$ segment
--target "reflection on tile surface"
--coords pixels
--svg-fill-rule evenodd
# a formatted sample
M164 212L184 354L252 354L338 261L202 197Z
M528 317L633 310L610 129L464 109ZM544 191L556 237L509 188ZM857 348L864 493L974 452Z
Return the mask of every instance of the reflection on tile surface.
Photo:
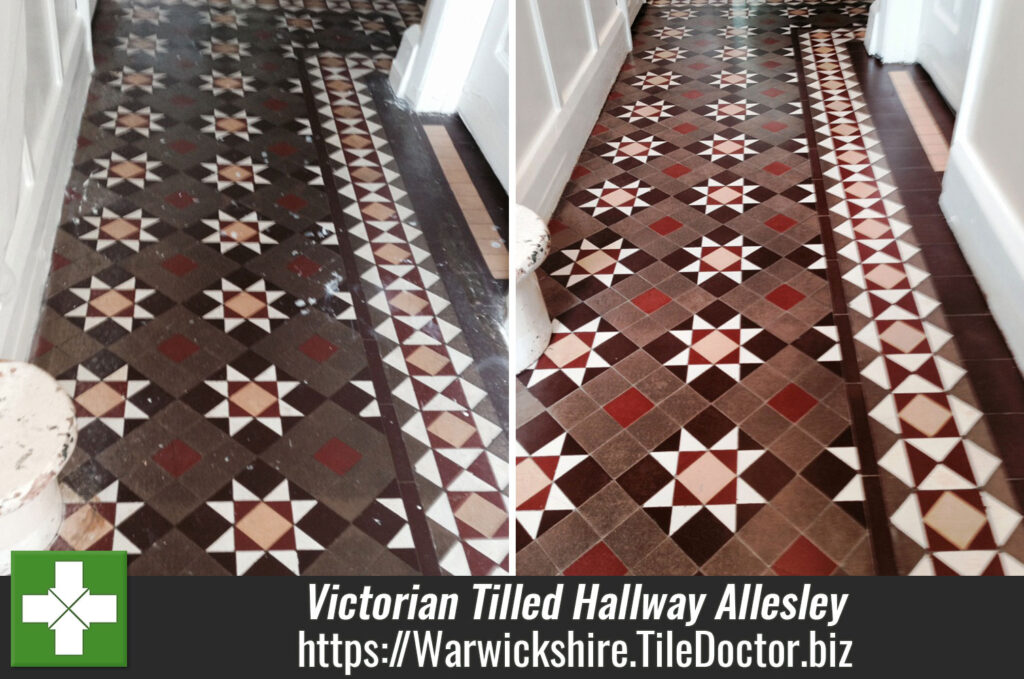
M494 318L463 312L462 280L443 280L416 211L432 208L409 198L395 155L430 152L408 143L408 131L383 122L377 109L390 105L385 74L402 32L421 17L417 2L156 0L101 3L95 23L96 67L55 255L36 361L61 379L78 407L81 443L62 477L68 515L58 548L128 550L131 573L260 574L502 573L508 568L505 411L493 402L475 364L506 361L504 347L467 342L467 335L494 336ZM385 84L384 96L371 93L372 83Z
M685 2L650 2L634 27L634 45L551 224L555 253L545 262L542 282L555 322L552 344L536 365L518 376L519 410L534 413L517 430L517 569L520 574L732 574L1013 573L1021 571L1020 515L988 436L938 304L921 285L930 275L916 248L852 73L844 43L861 35L868 2Z

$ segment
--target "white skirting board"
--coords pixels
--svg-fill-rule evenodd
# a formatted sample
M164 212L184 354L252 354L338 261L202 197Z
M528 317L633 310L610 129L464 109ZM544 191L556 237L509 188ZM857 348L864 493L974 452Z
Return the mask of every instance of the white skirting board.
M51 267L53 245L62 210L65 188L70 177L77 138L91 77L92 61L86 42L89 38L87 31L79 31L72 43L74 70L66 77L45 127L52 131L52 139L47 140L41 162L33 166L34 182L29 191L20 196L17 214L3 258L12 276L13 289L6 294L0 309L0 359L25 360L30 357L45 295L47 279Z
M940 205L967 261L986 297L991 313L1006 339L1019 368L1024 371L1024 262L1024 219L1011 208L984 163L967 140L960 140L952 148L948 167L944 176Z
M621 17L604 27L605 35L597 39L602 48L591 53L588 64L581 72L558 114L549 121L535 146L536 150L526 163L527 167L518 168L517 202L529 207L546 221L551 216L598 118L630 47L629 40L629 28Z

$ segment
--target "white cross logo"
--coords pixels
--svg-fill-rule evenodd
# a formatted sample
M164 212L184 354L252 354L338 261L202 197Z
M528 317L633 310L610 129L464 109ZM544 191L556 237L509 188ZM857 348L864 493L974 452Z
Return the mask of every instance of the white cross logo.
M79 561L55 562L55 586L44 595L23 595L22 600L22 622L27 623L43 623L55 632L55 655L83 655L83 632L94 623L113 623L117 621L117 595L93 595L83 584L83 563Z

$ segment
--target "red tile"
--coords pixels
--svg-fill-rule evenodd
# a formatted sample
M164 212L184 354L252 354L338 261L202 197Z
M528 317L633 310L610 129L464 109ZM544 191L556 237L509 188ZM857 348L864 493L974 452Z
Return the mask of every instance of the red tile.
M156 462L170 474L176 478L180 477L200 461L201 457L196 451L179 439L176 439L153 455L152 459Z
M553 219L548 224L549 233L553 235L557 234L569 228L567 225L557 220Z
M287 103L278 99L274 98L270 98L264 102L264 106L270 110L279 111L287 108Z
M174 362L179 363L185 360L197 352L200 347L181 334L176 334L163 342L158 346L158 350Z
M785 576L806 576L829 575L835 571L836 564L804 536L800 536L776 561L773 565L773 569L777 574Z
M52 270L56 271L66 266L71 263L69 259L55 252L52 257Z
M622 427L627 427L653 408L653 403L635 388L631 388L603 407Z
M195 99L186 95L180 94L172 98L171 101L174 105L181 107L185 107L192 106L196 101Z
M276 155L282 157L292 156L297 150L295 147L285 142L280 142L273 145L269 146L267 150Z
M648 314L652 313L666 304L672 299L657 289L652 289L635 297L631 300L633 304Z
M605 543L600 542L578 559L565 570L565 576L621 576L629 572L627 568Z
M318 334L315 334L298 348L311 359L321 363L327 360L336 352L338 348Z
M165 197L165 202L180 209L187 208L195 202L193 197L185 191L179 191L174 193L170 194Z
M770 293L766 295L766 299L783 309L788 310L804 299L804 295L787 284L782 284Z
M692 99L700 98L704 94L699 90L693 89L682 93L682 96Z
M287 210L294 212L302 209L307 205L307 201L294 194L286 194L277 201L277 205Z
M177 276L181 277L186 275L198 267L197 263L191 259L181 254L178 254L163 261L161 265L164 269Z
M591 136L595 136L608 132L608 128L602 124L598 123L593 129Z
M682 223L670 217L666 216L650 225L651 229L664 236L682 227Z
M574 180L578 179L588 174L592 171L581 165L577 165L572 172L571 179Z
M776 121L772 121L762 125L763 128L773 132L778 132L786 128L788 126L783 123Z
M791 218L781 214L778 214L768 220L764 223L771 228L781 233L786 231L796 224L798 222Z
M784 93L784 91L774 87L764 91L763 90L763 94L770 97L776 97Z
M314 454L314 458L339 475L344 475L354 467L361 460L362 455L357 451L338 439L333 438Z
M677 163L663 170L664 173L670 177L677 178L691 172L691 169L681 164Z
M35 349L34 357L37 358L42 356L49 352L53 347L54 345L44 337L40 337L37 342L36 351Z
M169 148L178 153L183 155L188 153L195 149L196 145L192 142L183 139L179 139L168 144Z
M783 163L776 161L764 167L764 170L777 176L780 176L791 170L791 167Z
M694 131L698 129L697 127L692 124L688 123L684 123L675 127L674 130L682 134L687 134Z
M307 278L313 276L321 270L322 266L304 255L299 255L288 263L287 268L294 273L302 277Z
M790 384L768 401L770 406L793 423L797 422L818 403L816 399L801 388L794 384Z

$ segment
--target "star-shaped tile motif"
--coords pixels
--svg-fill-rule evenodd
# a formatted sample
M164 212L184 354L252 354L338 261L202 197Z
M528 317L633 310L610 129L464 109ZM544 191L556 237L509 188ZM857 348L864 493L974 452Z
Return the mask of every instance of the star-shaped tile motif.
M668 154L677 149L676 146L647 133L638 132L626 135L619 139L602 144L592 149L593 153L602 157L609 158L611 162L626 170L648 163L651 159Z
M545 264L545 268L552 277L571 291L585 293L590 291L581 287L594 281L601 289L612 286L654 262L654 258L644 252L611 230L605 230L563 249L549 258Z
M111 285L98 277L92 277L85 286L71 287L68 292L79 302L77 306L64 312L64 316L81 324L83 329L87 332L109 321L129 332L146 321L152 319L153 315L142 303L154 294L154 290L137 286L136 278L129 278L116 285Z
M286 422L293 423L305 414L286 400L289 394L299 386L299 381L287 379L278 374L277 366L271 365L255 376L251 378L230 365L225 368L223 376L205 380L205 385L221 397L220 401L203 414L208 420L224 424L229 435L234 436L248 425L255 422L265 427L279 436L283 436Z
M741 89L746 88L765 79L762 75L744 69L736 71L724 70L715 74L706 80L710 85L722 89L728 89L732 88Z
M156 89L162 89L166 87L164 80L167 76L163 73L156 72L153 67L144 68L138 70L126 65L119 71L113 72L110 84L114 87L119 87L123 93L138 90L150 94Z
M100 167L100 171L95 174L96 178L102 179L107 187L115 187L126 183L139 188L145 188L147 184L161 180L160 175L155 171L163 166L159 161L149 159L149 154L145 152L140 153L131 158L123 156L115 151L107 158L98 158L93 161Z
M255 212L251 211L237 217L226 211L220 210L216 219L205 219L201 222L210 229L210 233L201 240L204 243L217 245L221 253L227 253L238 247L244 248L258 254L262 251L264 245L273 245L278 242L265 232L274 224L271 220L260 219Z
M213 69L212 75L200 75L202 81L201 90L211 92L216 96L227 94L242 96L247 92L254 92L253 77L244 75L241 71L225 72Z
M692 152L708 158L713 162L722 167L729 167L746 159L763 152L770 148L769 144L730 130L721 133L717 133L708 138L698 141L686 148Z
M246 141L250 141L251 135L262 134L260 127L261 118L250 114L244 108L233 112L214 108L212 115L202 115L202 119L208 124L201 128L202 132L215 135L216 139L220 141L231 136L235 136Z
M737 122L759 115L767 110L763 105L737 97L730 97L699 108L696 112L720 122L724 121Z
M76 418L80 432L94 423L101 424L121 438L143 423L170 401L170 397L133 368L125 364L102 376L95 373L85 364L80 364L58 380L67 392L72 395L76 410Z
M640 127L646 126L681 114L683 111L680 107L655 97L645 97L633 103L613 108L608 112L614 116Z
M629 174L624 173L604 181L600 185L585 189L569 197L569 201L605 224L611 224L641 211L667 198L666 194Z
M779 259L778 255L769 249L754 242L725 226L721 226L680 249L665 256L662 261L714 294L721 295Z
M221 40L213 36L210 41L202 41L204 51L211 59L226 58L238 60L242 57L251 56L249 49L251 44L240 42L235 38Z
M288 574L297 575L305 571L341 533L349 525L346 521L292 481L288 480L264 462L257 460L181 523L180 530L234 575Z
M231 187L240 187L249 191L255 191L257 185L270 184L269 180L259 174L268 168L267 164L255 163L248 157L240 157L233 160L227 157L218 155L215 162L201 164L210 173L202 178L203 183L216 184L218 191L222 192Z
M159 239L148 230L159 221L155 218L145 216L141 209L135 210L121 216L108 207L104 207L100 216L84 216L84 221L93 226L92 230L83 233L78 237L83 241L94 244L95 249L101 252L116 244L120 244L138 253L143 243L153 243Z
M150 137L151 132L159 132L165 130L158 122L163 119L164 115L154 111L148 106L134 110L119 104L117 110L103 112L110 119L101 125L102 129L113 130L115 135L119 137L131 133L137 134L143 137Z
M785 347L785 343L721 301L715 301L671 330L649 343L644 350L705 397L713 401Z
M233 8L219 9L210 7L208 13L202 17L203 21L214 28L225 26L233 28L237 28L246 25L247 19L245 15L238 12Z
M640 74L628 82L629 85L644 91L659 91L668 90L680 84L681 75L669 70L659 69L653 69Z
M241 326L254 326L268 334L278 325L288 318L289 314L273 305L286 296L283 291L271 288L267 284L266 280L260 279L244 287L226 279L222 279L218 288L204 291L205 295L217 305L202 315L204 319L216 322L229 334Z
M158 54L166 52L167 39L159 38L156 34L148 35L140 35L133 32L126 37L118 38L118 48L125 51L128 55L143 54L154 57Z
M639 56L643 59L652 63L675 63L688 57L691 53L690 51L679 47L673 47L661 46L640 53Z
M728 219L738 214L742 214L752 207L766 201L774 195L772 191L753 183L748 180L728 172L724 172L679 193L676 197L692 207L700 209L707 214L720 219Z

